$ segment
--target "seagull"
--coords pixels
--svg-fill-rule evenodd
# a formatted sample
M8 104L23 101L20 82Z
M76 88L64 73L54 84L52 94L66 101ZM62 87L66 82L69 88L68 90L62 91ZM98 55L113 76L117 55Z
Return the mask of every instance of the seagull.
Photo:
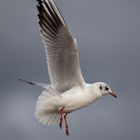
M37 5L38 12L39 24L41 35L45 50L48 68L49 75L51 84L40 83L19 79L19 80L27 83L31 85L35 85L39 86L43 88L43 90L37 101L35 111L35 116L40 123L49 125L58 123L61 130L64 123L65 132L68 137L70 133L67 120L67 115L72 112L78 110L87 106L94 102L98 99L105 95L112 95L113 97L117 97L115 93L113 93L109 85L103 82L97 82L92 84L86 83L83 77L80 66L79 60L78 49L78 45L76 40L73 36L65 21L56 4L53 0L37 0L38 4Z

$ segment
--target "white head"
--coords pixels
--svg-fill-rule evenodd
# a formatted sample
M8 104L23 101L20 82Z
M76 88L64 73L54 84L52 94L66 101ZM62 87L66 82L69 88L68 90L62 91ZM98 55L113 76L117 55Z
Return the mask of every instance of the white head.
M117 97L116 94L114 94L111 90L111 89L106 83L102 82L97 82L93 84L97 94L99 94L99 96L110 95L114 96L112 97Z

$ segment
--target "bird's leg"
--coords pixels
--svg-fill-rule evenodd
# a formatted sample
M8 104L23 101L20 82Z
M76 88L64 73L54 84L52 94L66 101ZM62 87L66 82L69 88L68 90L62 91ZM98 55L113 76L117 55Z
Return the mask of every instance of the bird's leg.
M69 129L67 121L67 112L64 116L65 126L65 131L67 136L69 136Z
M65 107L62 107L59 111L60 116L60 120L59 125L60 129L62 129L63 115L63 111Z

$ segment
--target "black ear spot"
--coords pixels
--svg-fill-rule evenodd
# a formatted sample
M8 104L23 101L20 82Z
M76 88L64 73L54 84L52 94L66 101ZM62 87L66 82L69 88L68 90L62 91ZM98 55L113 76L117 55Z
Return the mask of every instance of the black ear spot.
M102 86L99 86L99 89L102 90L103 89Z
M109 90L109 89L106 85L105 90Z

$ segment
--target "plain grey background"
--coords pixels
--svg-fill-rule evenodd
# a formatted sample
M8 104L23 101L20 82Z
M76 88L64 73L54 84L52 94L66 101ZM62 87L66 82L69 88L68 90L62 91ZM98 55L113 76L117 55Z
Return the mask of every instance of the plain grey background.
M62 140L66 139L81 140L136 140L140 139L140 89L139 91L140 85L140 0L56 0L57 3L73 34L78 39L81 66L83 74L87 82L92 83L98 81L103 81L108 83L111 87L113 91L117 93L118 97L117 99L110 96L105 96L90 106L69 115L69 123L71 135L70 137L66 137L63 130L59 130L58 126L43 126L34 118L34 113L36 101L41 92L39 88L22 83L16 80L19 78L41 82L45 82L49 83L49 79L47 69L44 49L41 40L38 25L36 2L35 0L1 0L0 3L0 140L7 140Z

